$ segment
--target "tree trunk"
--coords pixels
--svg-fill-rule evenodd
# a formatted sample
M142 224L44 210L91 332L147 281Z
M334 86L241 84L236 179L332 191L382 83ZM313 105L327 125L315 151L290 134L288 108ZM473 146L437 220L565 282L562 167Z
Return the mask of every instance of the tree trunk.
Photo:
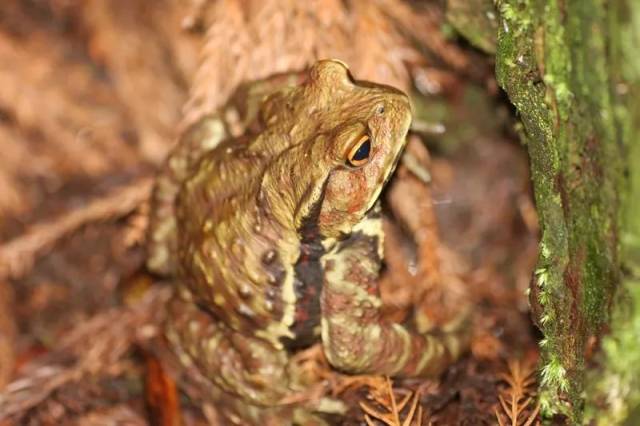
M631 203L638 203L638 197L624 197L624 189L629 187L626 170L628 163L638 150L631 145L634 129L629 102L636 102L638 61L633 64L633 16L638 21L638 6L631 0L496 0L500 21L496 59L497 79L517 109L522 121L531 163L531 172L542 233L538 264L531 287L530 300L538 323L544 335L542 343L541 401L544 414L564 413L573 424L582 422L587 361L603 328L608 325L616 289L621 277L621 263L628 250L620 251L622 236L633 235L638 239L639 220L633 217ZM634 171L634 191L640 189Z
M621 255L625 272L622 282L622 287L615 301L611 323L611 333L603 340L601 353L598 358L599 366L588 373L586 415L588 420L602 426L618 424L633 425L640 423L640 145L637 140L640 135L640 58L638 54L640 47L640 3L632 0L617 6L612 19L611 38L614 42L612 73L625 91L624 102L617 111L624 139L628 180L622 203L620 241Z

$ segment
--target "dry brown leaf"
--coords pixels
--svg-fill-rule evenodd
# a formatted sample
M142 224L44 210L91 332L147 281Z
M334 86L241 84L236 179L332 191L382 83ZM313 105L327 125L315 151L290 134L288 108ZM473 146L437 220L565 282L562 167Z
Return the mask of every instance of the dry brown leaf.
M164 369L159 360L151 354L146 354L145 396L152 420L152 424L160 426L181 426L181 414L177 388L174 380Z

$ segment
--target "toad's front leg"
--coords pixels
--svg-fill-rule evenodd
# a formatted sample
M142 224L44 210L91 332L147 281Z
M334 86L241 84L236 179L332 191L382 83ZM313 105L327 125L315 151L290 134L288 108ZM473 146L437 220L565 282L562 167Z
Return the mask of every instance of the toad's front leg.
M368 373L407 376L431 376L439 374L458 357L467 344L468 336L467 330L461 329L450 332L420 334L403 325L384 321L381 317L381 301L378 283L381 261L381 218L369 218L355 228L350 237L336 246L324 259L325 280L322 295L322 336L324 351L329 361L335 368L352 373Z

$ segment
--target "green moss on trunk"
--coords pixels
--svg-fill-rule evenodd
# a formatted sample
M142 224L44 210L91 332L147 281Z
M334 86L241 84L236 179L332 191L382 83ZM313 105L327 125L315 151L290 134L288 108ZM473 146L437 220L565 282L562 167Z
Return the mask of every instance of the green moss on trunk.
M531 293L532 307L545 337L542 343L543 362L541 378L543 411L548 414L561 412L569 416L573 422L579 422L582 412L586 354L593 339L607 322L619 274L618 241L620 190L623 179L623 130L620 125L615 80L618 71L612 69L609 57L613 44L610 32L616 21L612 6L616 1L590 0L497 0L497 5L501 18L496 59L496 76L517 109L526 131L536 203L542 230L540 254Z
M630 1L613 3L610 15L610 36L612 48L609 55L618 103L616 118L624 136L628 178L621 209L621 254L625 272L621 291L616 299L611 326L611 332L602 342L602 352L598 358L599 366L588 373L586 414L589 421L599 425L634 425L640 423L640 145L638 141L640 134L640 57L637 52L640 47L640 3Z

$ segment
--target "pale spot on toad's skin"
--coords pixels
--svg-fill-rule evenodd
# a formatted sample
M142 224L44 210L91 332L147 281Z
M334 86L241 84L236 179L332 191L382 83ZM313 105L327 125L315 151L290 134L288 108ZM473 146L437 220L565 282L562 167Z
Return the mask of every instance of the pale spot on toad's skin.
M273 249L270 249L263 253L262 258L261 258L263 263L267 265L271 264L275 260L277 256L277 252Z
M250 318L252 318L255 316L255 312L247 305L243 303L241 303L238 307L238 311L240 314Z
M196 321L190 321L188 325L190 333L195 335L196 334L197 334L200 329L200 324Z
M246 249L244 244L242 240L238 238L236 238L233 242L231 248L232 254L238 258L241 258L244 254Z
M178 353L178 357L181 363L186 366L192 366L193 364L193 362L190 356L182 351Z
M209 352L213 353L217 347L218 345L218 339L214 338L213 338L206 340L206 345Z
M273 300L277 295L277 291L276 293L275 289L270 287L269 289L268 287L265 293L266 297L270 300Z
M209 150L215 148L223 138L225 133L223 124L221 120L215 119L209 119L202 122L206 127L205 129L208 134L208 137L203 138L201 142L202 147Z
M254 294L251 286L245 283L240 285L238 291L239 289L239 293L242 297L247 298Z
M182 286L181 285L178 289L178 294L180 298L186 301L192 302L193 300L193 296L191 292L186 288Z

